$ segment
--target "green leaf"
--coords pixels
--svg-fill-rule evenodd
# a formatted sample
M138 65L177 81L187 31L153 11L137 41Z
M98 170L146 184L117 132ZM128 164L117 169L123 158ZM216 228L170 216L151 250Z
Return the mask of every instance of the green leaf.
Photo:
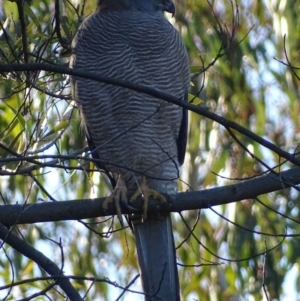
M35 25L39 33L42 33L42 28L40 23L37 17L37 14L33 12L33 11L29 5L25 2L24 3L24 7L23 5L24 11L31 19Z

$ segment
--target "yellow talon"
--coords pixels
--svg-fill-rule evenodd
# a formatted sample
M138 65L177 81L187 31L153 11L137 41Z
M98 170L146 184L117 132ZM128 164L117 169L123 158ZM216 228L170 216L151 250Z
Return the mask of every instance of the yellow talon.
M135 192L131 197L130 200L130 202L134 202L139 196L143 196L144 200L143 201L143 220L146 220L147 218L147 214L149 198L151 196L155 199L159 200L161 202L166 202L166 198L161 194L155 190L148 187L147 183L146 182L146 178L143 176L140 184L138 188Z
M115 203L116 213L117 211L117 216L119 220L122 227L124 227L121 210L120 202L126 202L127 200L127 188L125 183L121 176L119 176L116 186L114 190L105 200L102 205L102 207L104 210L108 209L109 202L110 203Z

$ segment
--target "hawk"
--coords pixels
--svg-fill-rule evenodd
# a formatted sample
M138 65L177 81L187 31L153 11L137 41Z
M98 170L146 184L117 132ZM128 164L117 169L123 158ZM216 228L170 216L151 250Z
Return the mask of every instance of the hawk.
M79 109L86 132L88 142L94 157L102 160L98 166L112 174L117 183L113 193L106 199L105 206L113 200L117 207L130 203L142 195L144 199L144 207L143 214L133 214L133 229L136 240L137 253L146 300L180 300L179 285L170 213L150 214L147 210L148 199L152 197L164 203L166 195L174 197L178 189L179 170L184 160L187 137L187 111L180 107L149 95L126 88L72 76L71 81L74 99ZM70 68L84 70L135 84L145 85L154 89L163 91L187 102L190 78L188 55L178 32L164 16L164 12L175 13L173 0L98 0L97 10L83 22L73 40Z

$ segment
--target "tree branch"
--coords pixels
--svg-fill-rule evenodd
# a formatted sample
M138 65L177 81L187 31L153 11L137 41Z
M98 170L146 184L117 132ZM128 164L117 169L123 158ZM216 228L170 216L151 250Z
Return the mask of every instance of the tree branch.
M283 150L279 147L257 135L251 131L232 121L226 119L210 111L206 107L197 106L177 98L162 91L156 90L149 86L132 83L118 79L107 77L100 74L89 72L85 70L72 69L58 65L45 64L41 63L34 63L30 64L0 64L0 72L27 71L38 71L42 70L50 72L54 72L76 76L109 84L119 86L133 90L150 95L177 105L199 114L217 122L227 128L231 128L250 138L258 143L271 150L282 157L300 167L300 160L298 159L292 154Z
M22 254L36 263L48 273L52 276L58 276L62 275L62 271L58 268L56 264L40 252L15 235L4 226L0 223L0 237L3 241ZM75 288L70 283L69 279L65 278L57 278L57 283L72 301L83 301L83 300Z
M27 4L23 2L25 1L18 0L14 1L16 2L19 16L20 26L22 34L22 42L24 58L24 62L27 63L28 63L28 45L27 34L26 27L27 29L25 18L23 5L25 4L25 5Z
M186 210L201 209L208 208L219 205L226 204L246 199L254 198L260 195L285 188L288 188L300 183L300 168L297 167L280 173L276 175L269 173L267 175L244 181L236 184L193 192L178 193L175 199L164 204L159 203L153 199L149 203L149 213L154 212L178 212ZM96 199L90 199L76 200L57 202L50 202L20 205L2 205L0 212L0 222L8 226L16 224L21 224L43 222L50 222L64 220L75 220L91 218L116 214L115 206L111 203L106 211L102 207L105 198L98 198ZM135 202L135 206L142 213L142 200ZM129 214L133 212L125 208L122 211L123 214Z

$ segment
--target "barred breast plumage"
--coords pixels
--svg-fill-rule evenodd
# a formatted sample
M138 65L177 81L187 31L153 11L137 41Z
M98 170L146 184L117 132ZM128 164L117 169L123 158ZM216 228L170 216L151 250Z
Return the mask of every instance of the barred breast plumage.
M72 76L73 95L82 115L84 125L100 159L106 162L104 167L109 171L123 177L128 191L128 198L136 190L143 175L146 176L149 187L163 193L172 195L176 193L179 168L183 161L186 141L186 112L179 107L148 95L128 89ZM73 51L70 67L86 70L133 83L146 85L165 92L182 99L186 99L189 85L189 65L186 50L177 31L164 17L162 11L144 11L140 8L118 7L119 0L116 3L117 8L98 10L83 22L72 43ZM140 226L135 226L138 252L148 253L139 256L145 291L152 294L157 288L162 275L162 263L158 263L159 272L151 268L153 258L161 257L166 266L165 272L175 274L171 276L166 276L166 284L158 295L165 300L179 300L177 273L170 218L168 214L163 221L150 218ZM147 242L149 239L165 241L161 253ZM168 0L132 0L132 3L144 2L171 2ZM156 272L160 274L160 278L152 274ZM172 293L175 284L177 291ZM158 279L149 280L150 276Z

